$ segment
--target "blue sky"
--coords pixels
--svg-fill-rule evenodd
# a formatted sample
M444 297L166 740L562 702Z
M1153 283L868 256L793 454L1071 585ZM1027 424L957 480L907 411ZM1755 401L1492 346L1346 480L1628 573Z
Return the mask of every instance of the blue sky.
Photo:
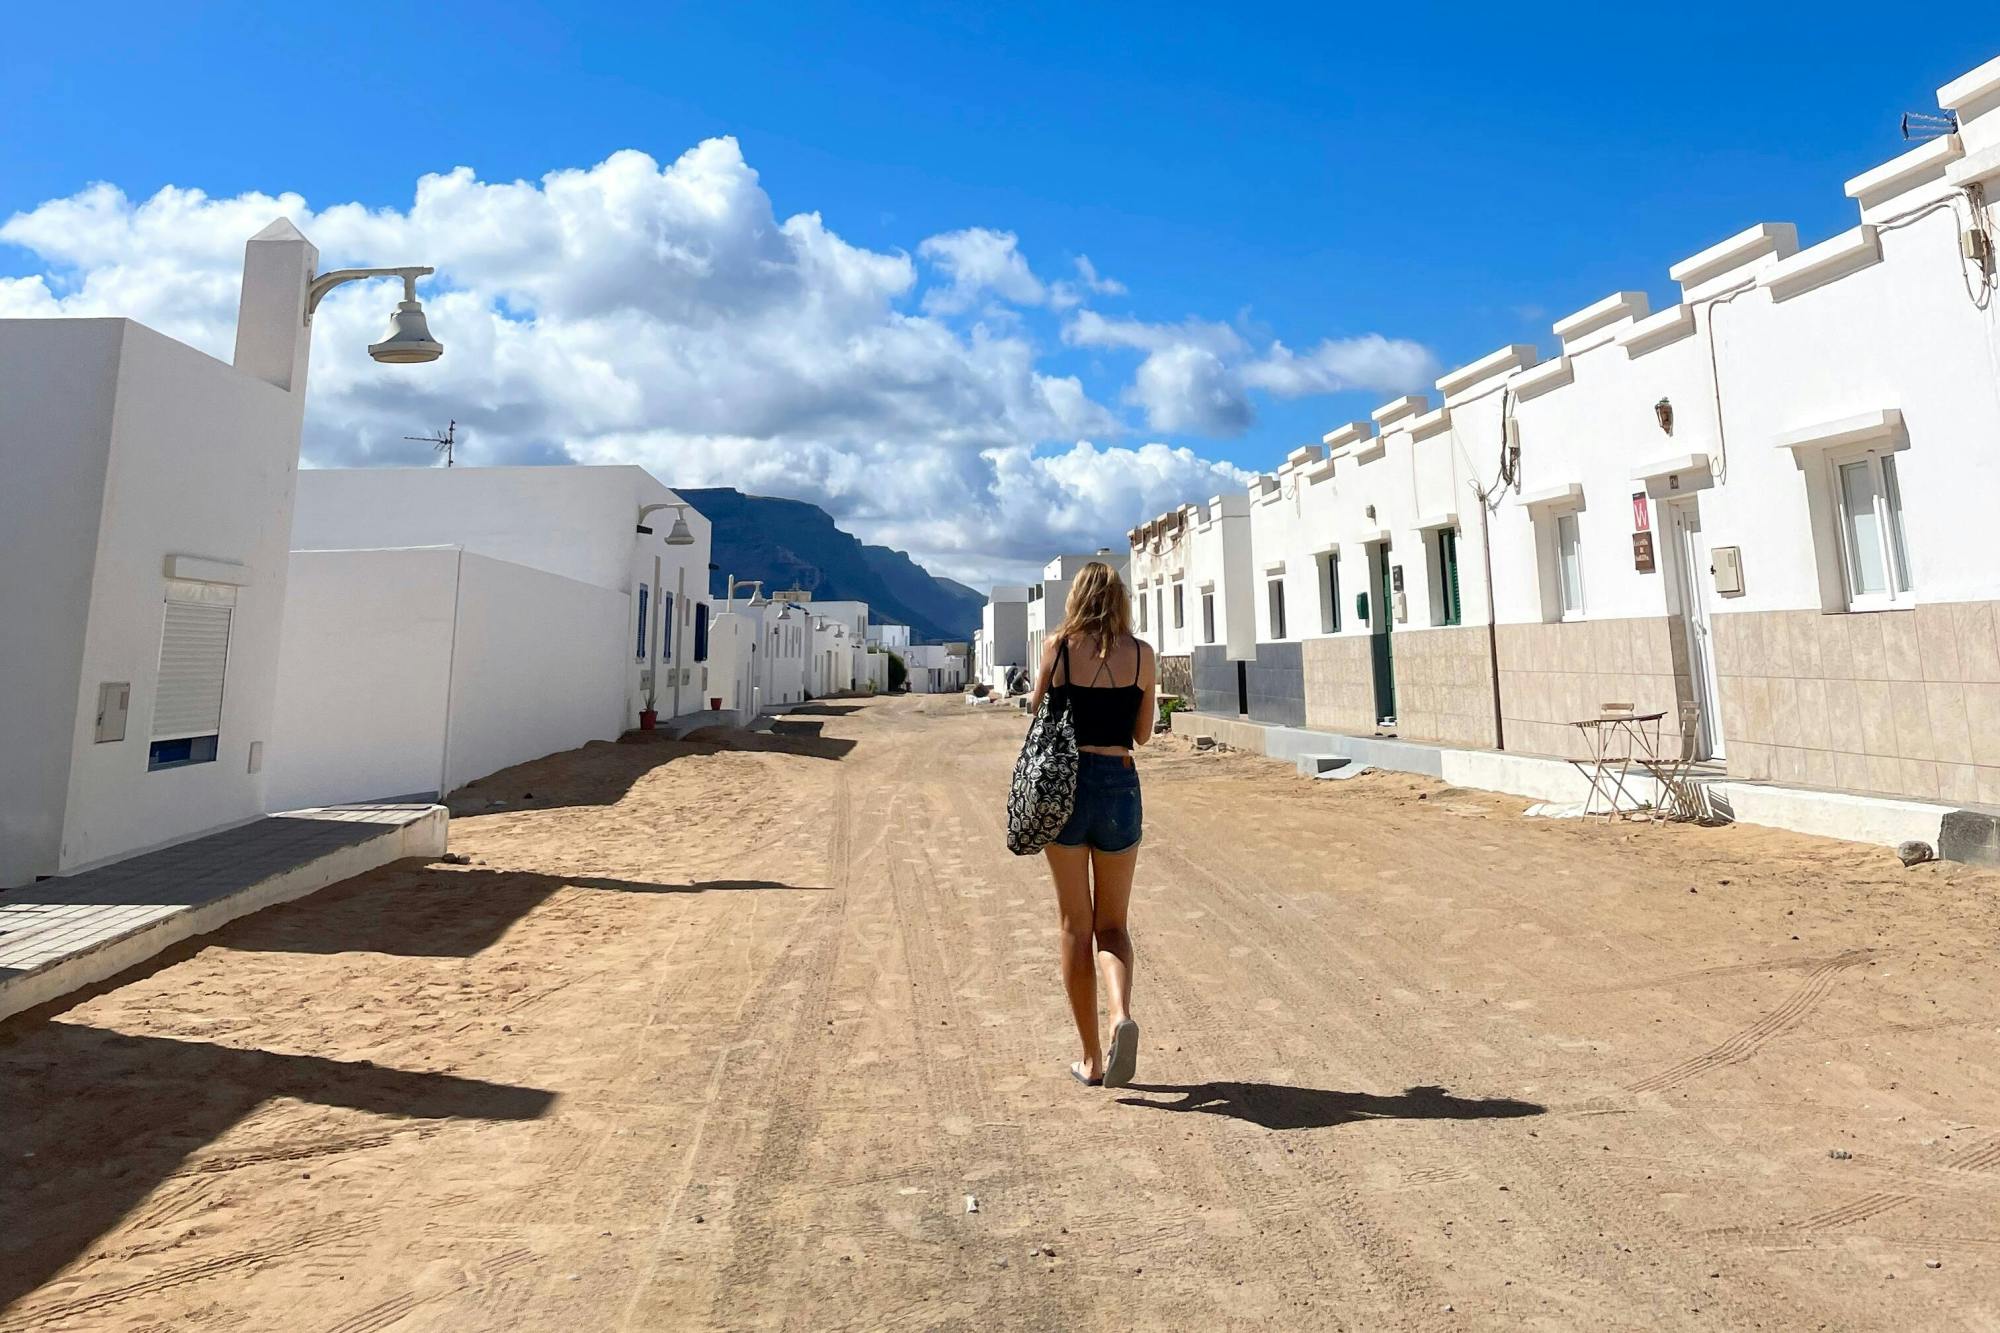
M418 177L465 165L483 182L532 181L636 147L664 166L712 136L733 136L777 220L812 212L847 245L911 258L916 278L892 304L939 319L967 343L998 334L1031 348L1040 375L1070 377L1117 422L1082 432L1104 443L1164 442L1206 460L1256 468L1394 395L1379 385L1332 392L1241 391L1253 417L1160 418L1135 391L1141 337L1078 337L1078 308L1116 325L1227 327L1243 339L1240 359L1374 334L1423 346L1448 368L1513 340L1550 344L1549 322L1620 287L1668 298L1667 265L1757 220L1795 220L1805 241L1853 224L1842 180L1901 151L1895 121L1903 110L1935 110L1935 87L2000 51L1976 23L1886 21L1879 5L1819 4L1807 20L1743 6L1686 6L1667 19L1648 7L1314 6L1230 14L1217 7L661 5L634 16L601 8L488 3L342 7L314 12L244 5L139 6L17 8L0 67L0 219L106 182L136 203L171 185L225 198L296 191L314 210L345 202L408 211ZM924 239L974 229L1011 234L1046 292L1083 256L1124 290L1082 291L1074 301L924 303L941 276ZM1025 559L1020 546L994 539L958 551L848 491L849 514L964 571ZM50 290L70 297L95 263L15 234L0 246L0 275L45 275ZM1063 430L1022 427L1040 454L1068 447ZM841 500L832 463L806 498ZM1101 525L1119 531L1145 514L1116 513ZM1012 522L997 509L970 521Z

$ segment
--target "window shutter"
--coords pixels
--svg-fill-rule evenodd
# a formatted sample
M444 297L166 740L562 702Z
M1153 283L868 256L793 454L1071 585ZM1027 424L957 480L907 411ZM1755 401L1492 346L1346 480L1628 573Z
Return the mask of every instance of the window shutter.
M233 608L220 602L167 600L152 725L152 740L170 740L219 734L225 672Z
M1444 567L1447 583L1447 624L1458 625L1462 618L1462 605L1460 596L1457 542L1458 536L1456 530L1447 529L1441 534L1444 547Z

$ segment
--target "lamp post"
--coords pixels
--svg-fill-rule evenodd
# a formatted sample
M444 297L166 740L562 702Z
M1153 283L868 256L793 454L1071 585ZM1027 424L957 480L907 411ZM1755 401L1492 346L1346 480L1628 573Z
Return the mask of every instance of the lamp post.
M646 711L656 715L657 689L657 673L660 665L659 641L662 633L671 633L670 616L678 614L685 597L685 567L677 569L677 594L673 608L660 618L660 629L648 632L648 682ZM687 505L683 502L658 502L641 506L637 513L636 532L642 535L651 535L653 530L646 522L647 517L658 510L670 508L676 510L676 520L663 541L668 546L689 546L696 542L685 516ZM675 673L674 716L679 713L679 642L674 640ZM653 585L655 599L660 599L662 560L658 553L654 556Z

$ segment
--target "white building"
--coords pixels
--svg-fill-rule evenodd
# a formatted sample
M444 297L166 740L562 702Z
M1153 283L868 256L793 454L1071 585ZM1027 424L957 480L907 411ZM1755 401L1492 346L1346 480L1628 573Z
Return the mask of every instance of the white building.
M292 564L298 582L285 616L287 645L281 660L279 713L271 756L274 788L293 800L349 800L453 789L503 767L639 726L647 709L669 717L707 710L717 696L709 687L708 521L686 507L687 544L670 545L679 498L638 467L583 467L308 470L300 475ZM640 511L666 505L641 524Z
M868 626L866 630L867 642L894 652L899 653L911 644L910 626L891 623L876 623Z
M1545 753L1578 753L1577 721L1612 701L1697 719L1699 749L1725 761L1731 776L1959 803L2000 803L2000 567L1978 543L2000 484L2000 348L1987 191L2000 187L2000 59L1939 90L1961 127L1847 182L1858 225L1802 248L1790 223L1761 223L1696 252L1670 269L1680 300L1655 312L1641 292L1618 291L1555 323L1558 352L1507 346L1439 379L1439 398L1404 397L1292 454L1248 494L1257 643L1246 663L1195 647L1199 706L1289 724Z
M270 741L297 459L308 366L308 287L317 271L317 250L283 219L247 243L233 363L225 363L124 318L0 320L0 624L0 674L9 696L0 714L0 886L71 872L254 819L267 810L264 765Z
M966 661L963 651L954 651L951 645L928 644L924 645L911 645L903 651L908 672L908 687L911 693L948 693L962 690L966 684Z
M1161 659L1191 655L1197 646L1221 646L1227 659L1254 657L1257 626L1251 570L1250 505L1246 495L1213 496L1206 504L1188 504L1131 531L1128 577L1132 589L1136 633L1150 642Z
M997 689L1004 689L1010 668L1031 674L1037 660L1030 657L1028 636L1029 590L1024 586L997 586L992 588L982 612L981 628L975 637L973 679Z
M1042 653L1049 634L1061 625L1065 615L1067 598L1073 579L1089 563L1099 560L1125 576L1128 559L1104 548L1093 554L1060 555L1050 560L1043 570L1041 580L1027 588L1026 629L1026 658L1031 676L1039 667ZM1137 610L1134 606L1135 630L1137 626Z

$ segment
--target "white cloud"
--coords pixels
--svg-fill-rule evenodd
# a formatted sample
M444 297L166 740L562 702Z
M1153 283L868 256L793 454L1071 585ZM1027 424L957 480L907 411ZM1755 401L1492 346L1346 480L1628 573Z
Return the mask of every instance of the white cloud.
M1114 542L1139 518L1238 483L1243 474L1161 443L1127 447L1077 442L1121 435L1121 422L1074 377L1045 372L1035 346L1013 325L989 319L966 331L910 308L919 274L910 256L853 247L810 212L780 220L733 139L710 139L665 166L635 151L531 181L485 182L467 168L422 177L407 209L341 203L316 210L295 194L222 197L171 187L136 202L111 185L94 185L0 223L0 240L32 255L32 272L0 281L0 316L127 315L225 358L231 353L243 241L275 217L288 215L321 247L323 267L430 262L440 271L420 289L446 357L429 367L380 367L365 358L396 298L385 284L352 284L331 293L318 313L304 454L310 464L429 463L430 447L401 439L459 420L465 462L637 462L674 485L724 484L818 502L864 539L903 547L932 568L971 581L1017 577L1055 552ZM1009 233L972 228L925 242L918 254L974 300L1050 301ZM1075 289L1111 295L1116 287L1080 258Z
M1049 294L1018 248L1018 237L1013 233L975 227L929 237L919 244L918 253L946 276L948 285L927 290L921 303L926 311L939 314L956 314L970 309L988 294L1016 305L1040 305Z
M1392 394L1428 388L1440 372L1436 356L1421 343L1374 334L1321 342L1302 355L1274 339L1260 351L1231 325L1192 319L1176 324L1108 319L1092 310L1081 310L1064 326L1063 337L1073 345L1145 352L1125 397L1145 412L1148 425L1155 430L1231 437L1245 432L1256 418L1249 391L1257 388L1286 398L1363 389Z

